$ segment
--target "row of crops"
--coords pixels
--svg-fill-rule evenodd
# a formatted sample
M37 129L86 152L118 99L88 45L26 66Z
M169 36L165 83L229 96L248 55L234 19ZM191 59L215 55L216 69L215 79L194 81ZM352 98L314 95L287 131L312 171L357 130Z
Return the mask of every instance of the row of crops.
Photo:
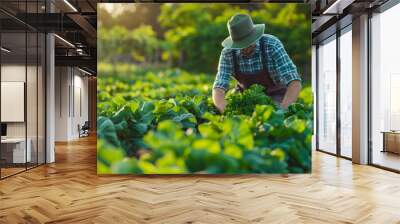
M214 76L202 74L194 74L179 70L170 70L160 71L141 71L128 76L101 76L98 80L98 125L97 168L99 174L173 174L196 173L202 174L231 173L299 173L310 172L311 166L312 112L312 93L310 87L303 88L297 103L291 104L287 110L282 109L263 93L263 87L255 85L242 93L229 92L227 96L228 104L224 114L220 114L212 104L211 91Z

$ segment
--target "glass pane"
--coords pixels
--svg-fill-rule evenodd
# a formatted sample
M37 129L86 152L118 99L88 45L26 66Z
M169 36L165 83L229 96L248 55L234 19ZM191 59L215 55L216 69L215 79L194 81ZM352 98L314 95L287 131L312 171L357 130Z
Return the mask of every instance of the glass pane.
M319 46L318 51L318 149L332 153L336 153L336 42L335 37L332 37L332 40Z
M350 158L352 157L352 34L351 30L341 35L340 40L340 70L341 68L340 77L340 103L341 137L341 147L340 145L341 155Z
M38 40L38 34L36 30L32 30L28 29L27 32L27 84L27 93L26 98L27 108L26 106L27 114L27 138L28 148L31 152L30 156L31 156L30 160L27 164L28 169L29 168L37 166L38 161L38 140L37 136L38 130L38 106L37 108L38 100ZM27 2L27 6L26 13L37 13L39 10L37 1L33 1L31 2ZM33 17L33 19L37 19L39 17Z
M33 167L37 165L37 160L38 156L37 151L38 150L37 143L38 122L37 117L38 113L37 102L38 95L37 97L37 79L38 69L37 65L38 61L38 51L37 47L38 43L38 37L36 32L27 32L28 44L28 51L27 75L27 93L26 97L27 109L27 134L28 150L30 147L30 159L27 164L28 168Z
M38 66L38 122L38 164L42 164L45 163L45 56L46 58L45 49L45 35L40 33L39 35L38 56L39 61Z
M28 29L25 24L14 19L5 14L0 12L1 47L2 47L1 53L2 57L0 62L1 68L1 103L2 141L0 145L0 158L1 178L22 171L45 161L45 145L44 141L45 125L45 76L44 72L45 58L45 35L39 33L35 30ZM0 7L14 14L23 13L45 13L45 0L38 1L0 1Z
M26 140L25 99L26 83L26 32L3 32L1 35L1 42L2 48L8 50L1 50L2 57L1 58L1 121L2 126L1 155L2 177L8 176L25 170L26 160L30 161L31 150L26 150L27 145Z
M372 78L371 82L372 92L371 106L372 124L371 128L372 138L372 163L393 169L400 170L400 108L398 96L400 95L400 64L398 60L398 55L400 51L400 43L399 45L400 34L397 29L392 28L397 27L400 20L400 3L392 8L380 14L375 15L372 19Z

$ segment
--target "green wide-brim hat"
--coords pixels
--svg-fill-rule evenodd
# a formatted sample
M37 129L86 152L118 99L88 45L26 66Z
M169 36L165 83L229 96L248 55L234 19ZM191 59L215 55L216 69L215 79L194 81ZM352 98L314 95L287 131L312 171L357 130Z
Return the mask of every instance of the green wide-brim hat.
M227 25L230 36L225 39L222 43L223 48L240 49L245 48L256 42L260 38L261 38L264 33L265 28L265 24L254 24L250 16L246 14L236 14L228 21Z

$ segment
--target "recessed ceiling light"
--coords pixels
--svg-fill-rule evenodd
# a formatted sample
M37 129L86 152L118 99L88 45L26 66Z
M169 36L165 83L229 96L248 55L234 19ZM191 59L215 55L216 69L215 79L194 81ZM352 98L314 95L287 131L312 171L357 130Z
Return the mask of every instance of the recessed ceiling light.
M75 48L75 45L74 45L70 42L60 36L56 34L53 35L68 45L73 48Z
M64 0L64 3L68 5L74 12L78 12L78 11L68 0Z
M327 8L322 14L342 14L344 9L353 3L356 0L337 0Z
M92 76L92 74L87 71L82 69L78 67L78 71L79 70L84 73L90 76Z
M1 51L3 51L7 53L10 53L12 51L4 47L1 47Z

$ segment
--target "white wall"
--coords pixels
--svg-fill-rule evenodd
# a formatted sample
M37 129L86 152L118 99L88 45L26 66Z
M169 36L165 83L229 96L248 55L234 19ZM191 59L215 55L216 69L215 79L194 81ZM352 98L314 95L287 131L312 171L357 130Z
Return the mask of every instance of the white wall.
M73 96L72 97L74 100L73 104L74 106L71 111L72 111L72 116L71 125L72 129L70 134L75 138L77 138L79 134L78 131L78 124L82 126L86 120L87 122L88 120L88 78L80 75L82 75L83 74L78 71L78 75L76 74L77 70L75 70L74 80L73 84L74 88Z
M25 82L7 82L1 81L1 108L5 108L1 110L1 122L24 122L25 120L24 116L25 108ZM36 108L36 105L33 106Z
M2 65L1 68L1 81L12 81L25 82L25 79L26 69L25 65L11 64L7 64L9 65ZM25 122L8 122L7 125L7 137L25 137ZM1 110L5 110L8 108L1 108Z
M56 78L55 109L56 124L55 141L67 141L79 138L78 125L83 125L88 119L88 78L81 72L78 69L70 67L56 67Z
M69 68L65 67L56 67L55 70L55 141L68 141L69 124L68 126L69 108L69 103L68 105L69 98L68 94L69 90L70 79L69 72Z
M14 64L14 65L11 64L1 65L1 81L18 81L25 82L25 75L26 73L25 68L26 70L25 64L23 65L18 65Z

